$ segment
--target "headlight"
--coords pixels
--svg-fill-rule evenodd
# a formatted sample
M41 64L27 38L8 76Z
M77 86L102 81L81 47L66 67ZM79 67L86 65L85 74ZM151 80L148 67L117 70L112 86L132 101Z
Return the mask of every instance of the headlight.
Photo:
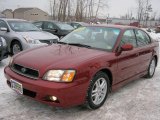
M9 62L9 66L11 66L13 62L13 57L11 57Z
M35 40L32 38L25 36L22 37L26 40L27 43L32 44L39 44L42 43L38 40Z
M72 81L74 78L76 72L74 71L76 70L52 70L48 71L44 76L43 79L45 80L59 82L72 82Z
M0 46L7 46L6 40L2 37L0 39Z

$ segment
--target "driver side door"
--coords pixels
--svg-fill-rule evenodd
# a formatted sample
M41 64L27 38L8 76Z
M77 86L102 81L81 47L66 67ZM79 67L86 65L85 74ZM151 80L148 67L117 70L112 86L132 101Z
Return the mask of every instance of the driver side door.
M133 50L127 51L122 51L122 52L118 57L118 63L117 67L118 67L117 79L117 83L124 81L131 78L137 74L139 73L139 56L138 52L137 43L134 31L131 29L127 30L123 33L122 39L121 37L120 47L121 46L128 43L129 44L133 45Z

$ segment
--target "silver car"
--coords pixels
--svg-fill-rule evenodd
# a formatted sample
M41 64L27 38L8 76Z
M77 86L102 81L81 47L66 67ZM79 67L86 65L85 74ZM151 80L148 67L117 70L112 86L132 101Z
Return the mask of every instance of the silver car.
M23 50L25 50L31 48L45 45L50 44L51 44L58 41L59 39L58 37L50 33L42 31L36 27L36 26L29 22L24 20L16 19L0 19L0 36L1 36L5 38L8 46L8 52L9 52L14 55L15 54Z

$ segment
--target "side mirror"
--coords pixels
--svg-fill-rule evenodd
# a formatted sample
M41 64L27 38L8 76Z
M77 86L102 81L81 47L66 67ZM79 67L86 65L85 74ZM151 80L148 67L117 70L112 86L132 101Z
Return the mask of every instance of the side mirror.
M133 50L133 45L129 44L125 44L121 46L121 51L128 51Z
M2 28L1 26L0 31L4 31L7 32L9 30L7 28L3 27Z

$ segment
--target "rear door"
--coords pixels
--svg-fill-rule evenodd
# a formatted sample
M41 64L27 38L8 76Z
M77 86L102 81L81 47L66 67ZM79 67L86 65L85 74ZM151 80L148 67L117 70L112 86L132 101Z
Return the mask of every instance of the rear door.
M139 57L140 61L140 66L139 71L142 72L146 71L147 70L152 57L152 54L154 50L154 46L151 44L151 40L147 33L146 33L143 31L139 29L137 30L135 30L136 37L138 46Z
M134 30L132 29L128 29L130 30L126 30L123 35L121 39L120 46L121 46L128 43L133 45L133 50L129 51L123 51L118 57L118 65L117 82L120 82L128 79L134 76L139 73L139 56L137 43L136 38L134 32Z

